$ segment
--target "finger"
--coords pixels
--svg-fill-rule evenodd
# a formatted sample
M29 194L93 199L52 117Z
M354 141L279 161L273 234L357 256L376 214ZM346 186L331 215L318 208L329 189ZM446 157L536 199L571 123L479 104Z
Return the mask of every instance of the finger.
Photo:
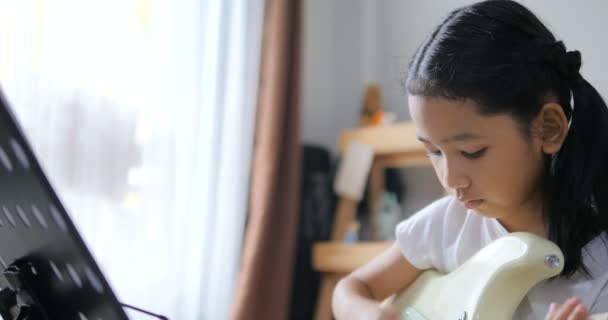
M546 320L550 320L554 318L555 314L559 306L558 304L553 302L553 303L550 304L549 309L547 312L545 319Z
M549 308L548 313L554 313L557 309L559 305L556 303L551 303Z
M587 308L582 304L578 304L568 318L568 320L585 320L587 317Z
M557 308L554 313L549 319L554 320L564 320L569 319L569 317L573 312L576 307L581 304L581 303L580 299L576 298L570 298L563 304Z

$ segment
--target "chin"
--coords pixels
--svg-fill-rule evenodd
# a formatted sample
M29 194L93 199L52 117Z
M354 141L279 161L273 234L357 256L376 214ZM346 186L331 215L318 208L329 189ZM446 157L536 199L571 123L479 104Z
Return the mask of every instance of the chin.
M474 209L472 209L475 213L488 218L499 218L501 215L497 212L492 210L486 206L485 207L485 203Z

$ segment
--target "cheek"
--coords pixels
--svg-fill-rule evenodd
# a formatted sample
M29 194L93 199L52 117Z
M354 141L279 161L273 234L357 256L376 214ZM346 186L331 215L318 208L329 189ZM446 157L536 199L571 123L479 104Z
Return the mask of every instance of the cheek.
M497 154L480 166L480 173L477 177L478 181L478 186L482 188L481 192L488 191L499 200L506 202L518 201L525 197L537 187L538 179L542 169L542 160L533 156L533 154L530 149L514 148L501 153Z
M433 168L437 176L439 177L441 172L442 172L442 168L441 168L439 160L436 159L432 157L431 156L430 160Z
M443 178L442 180L443 172L443 165L442 165L440 160L434 157L431 157L431 163L437 178L444 188L447 186L443 185Z

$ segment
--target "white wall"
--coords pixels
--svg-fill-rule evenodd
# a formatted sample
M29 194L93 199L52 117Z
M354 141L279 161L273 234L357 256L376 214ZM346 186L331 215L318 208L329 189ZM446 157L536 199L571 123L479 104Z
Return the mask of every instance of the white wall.
M338 129L351 127L356 123L359 103L361 94L358 89L361 85L363 80L363 69L361 65L363 54L363 40L370 41L362 33L359 23L362 14L361 1L335 0L328 1L320 0L304 1L304 25L302 100L303 110L303 131L304 141L323 144L335 150L335 146Z
M417 47L436 25L454 8L474 2L469 0L440 0L426 1L392 0L304 0L304 15L303 74L302 85L303 139L305 143L321 144L335 151L337 136L341 130L355 126L358 120L365 85L370 82L378 82L383 89L385 109L396 112L400 121L409 120L406 101L401 82L410 59ZM567 0L520 0L541 18L559 39L563 40L568 48L581 51L583 58L582 74L593 84L604 97L608 97L608 43L603 30L608 26L608 0L589 0L578 2ZM432 170L423 168L405 170L404 177L408 191L404 210L409 213L421 207L440 192Z

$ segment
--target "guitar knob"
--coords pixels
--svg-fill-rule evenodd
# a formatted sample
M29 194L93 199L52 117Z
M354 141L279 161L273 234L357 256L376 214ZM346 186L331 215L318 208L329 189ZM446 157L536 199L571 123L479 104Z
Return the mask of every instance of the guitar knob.
M555 255L547 255L545 258L544 263L545 261L545 265L552 269L555 269L560 267L561 262L559 257Z

